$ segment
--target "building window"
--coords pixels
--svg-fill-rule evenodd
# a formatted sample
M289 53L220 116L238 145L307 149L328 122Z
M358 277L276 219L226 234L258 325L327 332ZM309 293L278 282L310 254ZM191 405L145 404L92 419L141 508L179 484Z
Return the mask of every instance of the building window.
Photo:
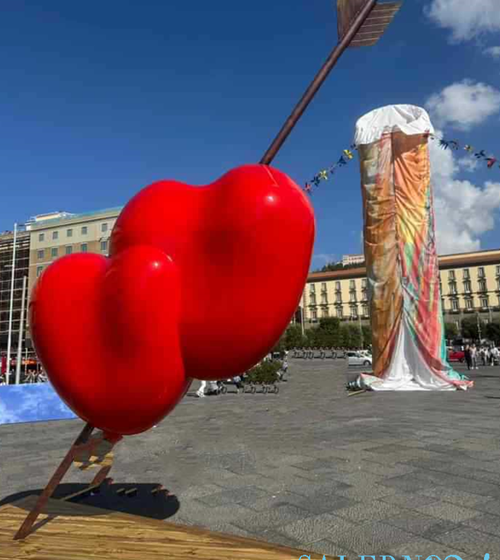
M39 277L43 271L43 266L39 266L38 268L37 266L37 277Z
M367 279L365 278L361 280L361 284L363 289L366 289L367 287Z
M72 246L66 246L66 255L72 254L72 248L73 250Z
M442 297L441 300L442 306L442 308L445 312L446 308L446 303L444 297Z
M39 241L43 242L45 238L45 237L44 233L40 233L39 236Z
M358 315L357 306L351 306L350 310L351 318L358 318Z
M452 299L451 302L451 306L453 311L457 311L459 310L458 301L457 299Z
M480 298L481 306L484 308L488 308L489 304L488 298L487 296L483 296Z
M43 260L45 255L45 250L38 250L38 251L37 255L39 260Z
M367 305L363 305L362 308L362 312L364 317L367 317L369 314L368 307Z
M58 256L58 248L56 247L57 248L52 248L51 251L51 257L54 258Z
M498 278L497 281L497 291L500 291L500 278Z
M312 315L312 320L313 322L317 322L317 311L318 310L314 309L312 311L311 317Z
M343 311L341 306L340 306L336 308L336 314L337 318L342 318L343 316Z
M315 284L310 284L310 293L315 293Z
M86 243L82 243L81 246L81 252L87 252L88 248Z
M108 242L106 241L101 241L101 251L107 251L108 247Z
M471 293L472 289L471 288L471 281L469 280L464 280L463 285L464 283L464 291L467 293ZM456 290L455 292L452 293L456 293Z
M52 234L52 238L53 240L57 240L58 238L58 231L53 231Z
M83 226L81 229L81 234L83 235L87 235L88 231L88 230L87 226Z
M107 232L108 230L108 224L106 223L102 223L101 226L101 231L103 232Z
M472 299L469 298L465 300L466 305L466 309L469 310L473 309L473 303Z
M479 280L479 291L480 291L484 292L488 290L487 289L486 279L483 279Z
M450 271L449 272L449 279L450 281L455 280L455 272L456 271L452 270Z
M326 283L322 283L321 288L322 292L327 292L327 288Z
M464 269L463 272L463 276L464 280L468 280L470 278L470 274L469 269Z
M449 285L449 293L454 295L457 294L457 289L456 284L455 282L451 282Z
M351 291L353 288L354 290L356 286L355 285L355 280L350 280L350 287Z
M478 270L478 277L480 278L484 278L485 276L485 274L484 267L479 267Z
M335 286L336 291L341 291L341 285L340 281L336 281Z
M342 303L342 298L341 293L336 293L336 303Z
M356 294L355 292L351 292L350 295L350 302L356 302Z
M67 237L72 237L73 235L73 229L68 229L67 232Z
M328 303L327 299L327 295L326 293L322 293L321 296L321 302L322 304L326 304Z
M310 296L310 305L316 305L316 297L315 293L311 293Z
M500 276L500 265L496 265L496 275Z
M325 318L329 316L328 307L327 309L326 307L322 309L322 316Z

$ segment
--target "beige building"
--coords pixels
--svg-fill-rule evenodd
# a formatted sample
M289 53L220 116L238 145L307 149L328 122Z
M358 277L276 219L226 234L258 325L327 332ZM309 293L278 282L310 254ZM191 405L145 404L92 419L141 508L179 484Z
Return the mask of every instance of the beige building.
M487 323L500 317L500 249L494 249L439 257L442 302L446 322L455 323L460 332L461 322L465 317L476 316ZM356 320L363 323L368 323L369 319L368 290L365 266L355 268L310 274L301 301L306 327L316 323L323 317L337 317L343 320Z
M118 207L99 211L80 214L71 214L64 212L59 212L37 216L27 222L26 227L30 233L29 294L37 278L50 263L62 256L80 252L86 252L107 255L109 250L109 237L118 216L122 208Z

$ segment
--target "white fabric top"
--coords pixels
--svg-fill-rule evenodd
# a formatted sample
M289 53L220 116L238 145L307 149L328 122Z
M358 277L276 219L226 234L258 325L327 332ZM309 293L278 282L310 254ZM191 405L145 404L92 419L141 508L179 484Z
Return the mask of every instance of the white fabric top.
M371 111L359 119L356 124L356 130L354 142L357 145L369 144L379 140L383 134L397 131L401 131L407 135L420 134L427 132L433 134L434 130L428 113L422 108L411 105L391 105Z

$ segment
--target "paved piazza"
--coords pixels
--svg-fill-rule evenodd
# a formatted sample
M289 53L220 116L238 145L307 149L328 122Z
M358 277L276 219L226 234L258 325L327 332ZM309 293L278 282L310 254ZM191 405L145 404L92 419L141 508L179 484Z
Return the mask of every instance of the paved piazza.
M298 547L310 551L314 560L323 554L368 555L381 554L423 556L457 554L464 560L500 555L500 367L487 367L475 372L476 386L471 392L430 393L367 393L348 397L343 386L354 375L343 360L315 361L291 360L288 382L281 385L279 394L235 394L199 399L189 395L160 426L140 436L128 438L117 447L113 471L114 487L83 502L116 508L216 530ZM1 426L0 500L9 501L43 487L83 425L79 420L66 422ZM63 491L76 488L92 475L70 470ZM148 489L160 482L176 496L163 501L152 497ZM137 498L117 497L113 490L124 484L139 488Z

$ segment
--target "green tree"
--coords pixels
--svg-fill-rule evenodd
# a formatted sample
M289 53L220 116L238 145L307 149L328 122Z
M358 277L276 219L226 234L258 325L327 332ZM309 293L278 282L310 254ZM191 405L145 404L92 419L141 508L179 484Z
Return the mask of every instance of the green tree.
M284 336L284 345L287 350L295 348L299 348L303 346L304 342L304 338L302 334L302 329L300 325L291 325L286 329Z
M458 337L458 330L456 324L452 323L446 323L444 324L445 336L446 340L452 340Z
M338 345L340 334L340 320L337 318L329 317L327 318L321 318L315 334L315 339L318 346L323 347L334 347Z
M372 331L370 326L364 325L362 326L363 340L363 344L365 348L366 348L372 344Z
M495 345L499 345L500 343L500 323L496 321L494 322L488 323L485 328L485 335L487 338L495 343Z
M463 337L469 339L478 340L479 338L477 317L466 317L462 322L462 329ZM482 338L486 336L485 331L486 326L484 322L479 321L481 332L481 336Z

